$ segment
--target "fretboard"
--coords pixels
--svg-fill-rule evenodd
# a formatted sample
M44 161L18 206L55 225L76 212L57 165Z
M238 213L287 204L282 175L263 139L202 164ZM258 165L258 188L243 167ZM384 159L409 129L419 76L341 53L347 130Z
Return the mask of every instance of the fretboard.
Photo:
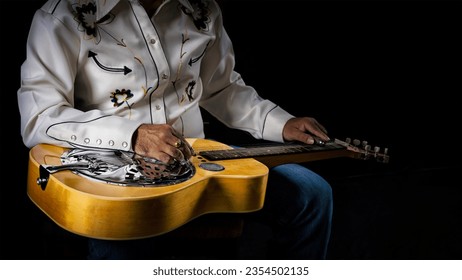
M243 147L233 149L201 151L199 155L211 161L244 158L255 158L267 156L290 155L297 154L322 152L338 150L344 150L348 149L344 146L334 142L328 142L323 145L292 144L272 144L261 146Z

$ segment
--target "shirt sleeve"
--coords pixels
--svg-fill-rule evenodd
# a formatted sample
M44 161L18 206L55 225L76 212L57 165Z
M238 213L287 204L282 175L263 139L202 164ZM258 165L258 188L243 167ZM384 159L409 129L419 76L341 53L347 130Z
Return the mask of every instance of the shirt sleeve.
M76 109L74 105L74 83L78 67L80 37L64 23L42 8L34 16L29 33L26 52L26 59L21 68L21 84L17 94L18 101L21 118L21 134L25 145L30 148L40 143L47 143L67 147L94 147L106 149L116 149L127 150L131 149L131 135L141 123L115 116L104 115L100 110L83 111ZM123 131L120 127L124 127Z
M245 84L240 74L234 71L235 59L232 43L222 23L222 16L220 11L217 7L217 16L214 27L217 35L215 41L208 50L203 60L201 77L204 84L203 98L201 102L201 106L219 120L229 127L246 131L250 133L254 138L274 141L283 142L282 131L285 124L293 116L271 101L260 96L253 87Z

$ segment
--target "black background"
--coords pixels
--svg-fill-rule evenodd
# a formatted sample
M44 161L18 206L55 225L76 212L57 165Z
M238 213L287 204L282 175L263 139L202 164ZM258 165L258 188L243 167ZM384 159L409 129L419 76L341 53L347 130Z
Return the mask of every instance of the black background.
M349 159L336 159L306 164L330 181L334 191L334 220L329 259L462 259L461 143L462 49L462 3L458 1L238 1L222 0L225 27L234 43L237 60L236 68L247 83L255 87L261 95L274 101L295 115L315 117L328 128L331 137L342 139L346 137L357 138L382 147L388 147L391 159L389 164ZM27 197L26 186L28 155L20 136L16 92L19 87L19 68L25 57L25 42L33 13L43 1L2 1L2 70L0 90L4 98L2 143L4 148L3 181L1 185L0 248L1 259L62 259L84 258L85 251L83 240L65 232L49 222ZM252 142L249 136L224 127L208 116L207 135L229 144L243 144ZM202 258L201 252L190 251L190 257Z

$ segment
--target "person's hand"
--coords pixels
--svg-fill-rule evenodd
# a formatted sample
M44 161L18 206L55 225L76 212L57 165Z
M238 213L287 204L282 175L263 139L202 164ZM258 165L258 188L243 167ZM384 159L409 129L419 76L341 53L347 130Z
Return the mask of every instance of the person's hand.
M283 129L283 139L288 142L293 141L299 141L308 144L320 143L319 140L326 141L330 140L327 135L327 131L324 126L318 123L316 119L309 117L296 117L288 120Z
M181 162L188 160L194 153L193 149L187 141L168 124L143 124L138 128L133 137L133 150L137 155L153 158L168 164L172 164L175 160Z

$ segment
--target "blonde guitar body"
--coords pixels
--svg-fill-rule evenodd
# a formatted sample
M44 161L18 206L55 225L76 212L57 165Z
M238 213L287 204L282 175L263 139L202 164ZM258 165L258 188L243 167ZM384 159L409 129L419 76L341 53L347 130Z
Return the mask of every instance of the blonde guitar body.
M157 187L131 187L114 185L87 179L68 170L51 174L44 190L36 181L40 176L39 165L61 165L60 157L66 149L50 145L40 144L30 150L29 169L27 191L31 200L57 224L67 230L79 235L103 239L135 239L159 235L172 230L203 214L215 212L251 212L262 208L265 194L268 172L268 167L252 158L221 161L215 162L225 168L220 171L208 171L198 166L207 160L197 156L191 159L196 171L193 177L179 184ZM226 149L231 148L215 141L201 139L187 139L197 153L203 150Z
M119 185L90 179L77 172L68 170L44 174L44 166L62 167L62 156L70 149L44 144L40 144L30 149L27 193L31 200L58 225L69 231L79 235L102 239L126 240L144 238L163 234L173 230L204 214L211 213L240 213L256 211L263 207L268 177L269 167L285 163L296 163L342 157L365 159L373 158L383 162L388 162L388 156L369 149L362 149L336 139L323 145L288 144L234 149L224 144L215 141L202 139L187 139L197 154L190 159L194 171L189 178L177 183L156 186L142 185Z

